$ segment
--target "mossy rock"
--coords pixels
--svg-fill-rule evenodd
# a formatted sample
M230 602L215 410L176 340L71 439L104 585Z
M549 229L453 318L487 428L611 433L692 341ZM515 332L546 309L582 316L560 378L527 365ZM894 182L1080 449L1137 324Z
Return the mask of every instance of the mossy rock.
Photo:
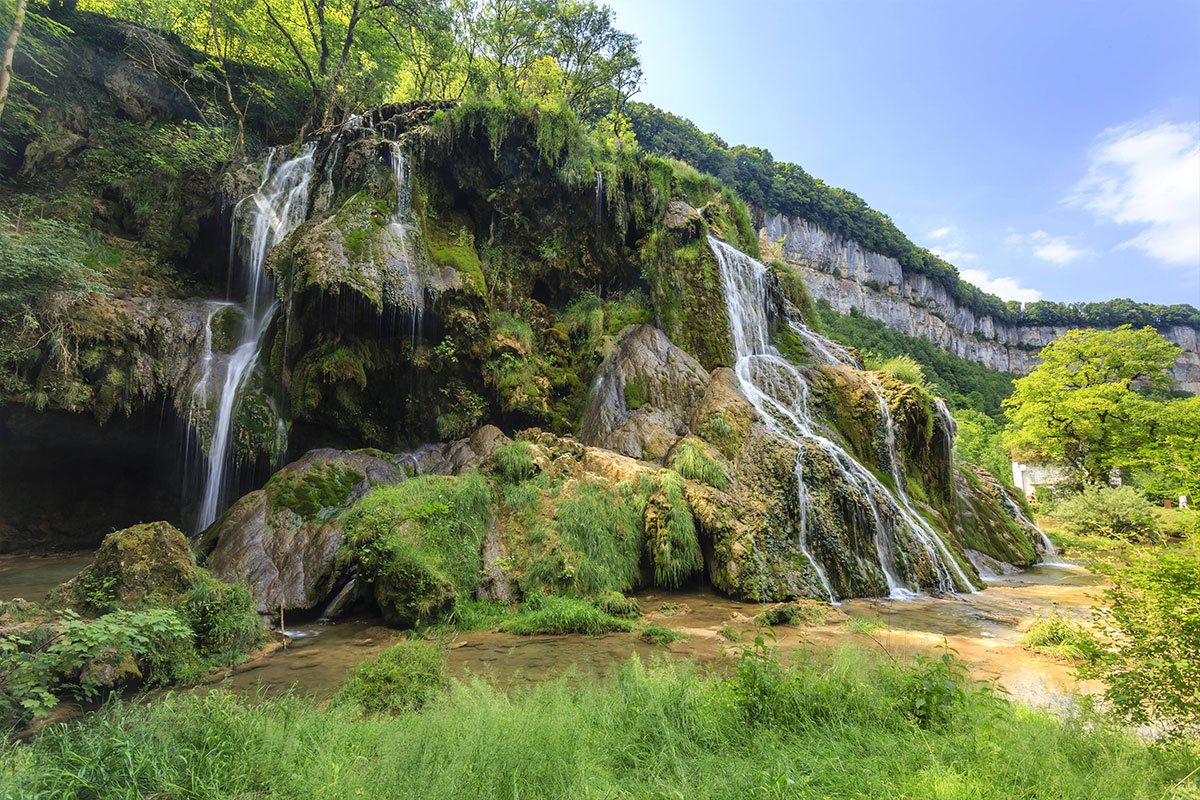
M106 536L92 562L75 577L52 592L48 602L53 606L67 606L88 614L101 614L116 608L134 610L158 606L173 607L181 604L188 590L199 578L199 572L186 537L166 521L136 525Z

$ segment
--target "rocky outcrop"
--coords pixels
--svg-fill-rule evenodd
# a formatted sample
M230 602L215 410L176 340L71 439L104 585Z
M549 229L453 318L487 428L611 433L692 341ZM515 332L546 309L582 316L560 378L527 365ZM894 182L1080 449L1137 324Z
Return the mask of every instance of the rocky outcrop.
M672 344L660 329L647 325L639 325L627 331L601 366L594 382L589 405L582 424L580 439L584 444L599 445L634 458L660 459L678 438L688 433L687 424L695 408L704 395L709 376L696 360Z
M865 250L858 243L828 232L816 224L800 218L767 215L760 230L760 245L765 259L779 259L800 270L814 299L826 299L834 310L845 315L853 309L907 335L924 338L946 352L996 370L1022 375L1030 372L1038 363L1037 354L1041 348L1066 332L1067 327L1010 325L988 316L980 316L951 297L942 284L924 275L904 272L898 260ZM1200 393L1200 331L1182 325L1159 331L1183 350L1171 372L1183 390Z

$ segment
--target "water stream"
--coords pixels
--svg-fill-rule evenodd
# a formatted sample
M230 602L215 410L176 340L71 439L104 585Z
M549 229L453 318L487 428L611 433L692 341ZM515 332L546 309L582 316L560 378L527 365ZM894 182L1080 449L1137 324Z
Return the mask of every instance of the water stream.
M826 454L841 474L842 479L857 490L866 503L874 522L876 554L891 597L902 598L919 596L919 588L905 579L897 565L895 536L899 527L927 554L936 571L937 589L944 592L974 591L973 584L938 533L917 512L907 494L894 442L894 427L888 406L880 391L880 413L886 424L892 473L896 484L894 493L844 449L822 433L809 408L809 387L804 375L778 352L771 342L767 315L768 295L765 266L711 235L708 239L720 266L735 358L734 369L742 389L770 430L798 447L796 472L801 518L798 546L811 564L823 590L834 602L837 598L823 568L808 546L809 493L804 481L803 464L805 446L814 446ZM849 365L835 354L841 348L793 320L789 323L810 345L811 353L833 364Z
M315 143L306 143L293 158L277 160L273 152L265 164L261 182L256 192L239 203L234 213L233 240L243 245L230 261L231 283L243 296L238 306L243 318L239 342L224 364L224 375L216 400L212 434L207 453L202 499L196 525L198 531L206 529L226 507L226 480L237 403L243 384L258 362L263 337L277 310L273 281L264 268L267 255L289 232L303 221L308 212L309 186L313 175ZM210 343L201 402L208 403L207 384L211 370L211 314L205 339ZM249 203L249 209L243 213L241 207Z

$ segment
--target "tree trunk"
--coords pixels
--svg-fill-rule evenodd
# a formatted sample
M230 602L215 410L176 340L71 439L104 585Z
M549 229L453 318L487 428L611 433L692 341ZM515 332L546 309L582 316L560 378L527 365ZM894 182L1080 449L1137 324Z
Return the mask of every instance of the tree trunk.
M27 0L18 0L12 28L5 44L2 63L0 63L0 115L2 115L9 93L12 73L12 65L16 46L23 26L26 10Z

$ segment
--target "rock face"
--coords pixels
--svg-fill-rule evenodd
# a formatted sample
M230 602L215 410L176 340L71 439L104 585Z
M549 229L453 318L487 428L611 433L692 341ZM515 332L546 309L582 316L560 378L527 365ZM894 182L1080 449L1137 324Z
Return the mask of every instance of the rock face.
M398 483L411 474L453 474L478 466L491 457L497 447L509 441L496 427L486 425L468 438L441 445L431 445L410 453L393 455L375 451L346 452L332 449L313 450L276 473L263 489L245 495L202 535L197 549L208 554L207 565L220 580L247 585L261 614L320 609L349 581L352 569L340 567L336 558L344 537L341 513L376 487ZM505 592L502 584L497 584L498 597Z
M377 484L397 483L403 474L393 463L377 457L326 449L311 451L276 474L264 489L245 495L206 532L201 542L201 550L210 548L207 565L220 580L248 585L260 613L313 609L327 600L346 581L336 568L336 555L342 541L342 530L335 516Z
M816 224L803 219L774 215L766 216L760 232L760 246L765 257L778 258L800 269L814 299L826 299L834 310L844 315L854 309L908 335L924 338L945 351L990 368L1020 375L1028 373L1038 364L1037 351L1067 331L1067 327L1010 325L986 316L979 316L953 299L941 284L922 274L905 274L897 260L864 249L857 243L826 231ZM1160 333L1183 349L1171 372L1183 389L1200 394L1200 330L1177 325Z
M709 376L696 360L672 344L660 329L648 325L639 325L627 331L599 369L579 438L584 444L602 446L633 458L660 459L679 437L687 434L687 424L692 412L704 395Z

